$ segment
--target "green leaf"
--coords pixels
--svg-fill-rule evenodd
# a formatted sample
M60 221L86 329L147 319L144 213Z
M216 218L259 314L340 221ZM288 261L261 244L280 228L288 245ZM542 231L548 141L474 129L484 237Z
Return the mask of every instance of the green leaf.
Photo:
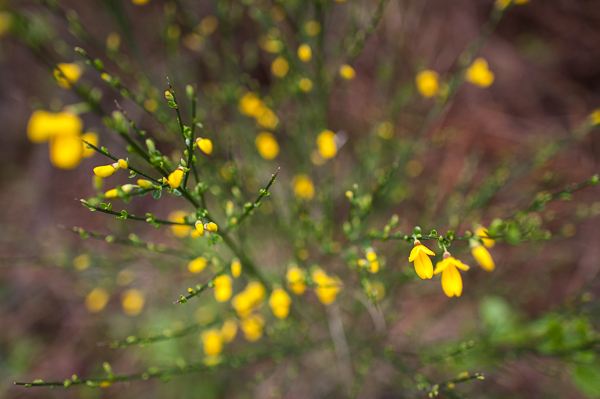
M153 191L152 195L154 199L158 199L160 198L162 194L162 190L157 190Z
M594 398L600 398L600 368L598 365L588 364L576 364L571 372L571 379L574 386L584 394Z

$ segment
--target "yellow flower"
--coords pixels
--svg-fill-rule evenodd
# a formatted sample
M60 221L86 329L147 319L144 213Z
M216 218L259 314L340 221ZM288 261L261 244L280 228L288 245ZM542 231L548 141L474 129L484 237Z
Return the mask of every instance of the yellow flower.
M331 277L326 274L323 270L319 269L315 269L312 273L312 277L313 281L317 284L317 288L315 288L315 293L322 304L327 305L331 304L335 300L337 295L340 290L341 282L338 277Z
M279 147L277 142L274 136L270 133L266 132L262 132L256 137L255 143L260 155L265 159L269 160L273 159L278 155L279 151Z
M184 237L188 235L192 227L187 225L171 225L171 229L173 233L176 237ZM189 214L181 210L177 210L170 213L168 217L168 220L175 223L185 223L184 217Z
M227 343L231 342L235 337L237 333L237 329L238 329L236 320L232 318L230 318L225 321L221 329L221 336L224 342Z
M256 122L261 126L268 129L272 130L276 128L279 122L279 118L277 116L272 110L268 108L264 108L263 111L257 119L256 117Z
M312 57L312 52L311 47L307 44L301 44L298 49L297 52L298 56L301 61L306 62L310 61Z
M69 88L71 83L76 83L81 75L82 71L81 67L77 64L73 63L58 63L58 69L54 69L54 75L58 82L61 87L65 88Z
M198 138L197 141L196 140L199 149L206 154L211 154L213 150L213 145L211 140L203 138Z
M306 92L312 91L313 85L312 81L308 78L301 78L298 83L299 88L303 91Z
M135 316L140 313L143 307L145 302L145 298L142 292L138 290L134 289L129 289L124 291L121 297L122 305L123 310L126 315L131 316Z
M308 201L312 199L314 195L314 186L312 180L309 175L303 174L299 174L294 177L293 181L294 187L294 193L296 197Z
M304 29L307 35L311 36L315 36L318 35L321 29L321 25L316 21L312 20L310 21L309 21L304 25Z
M287 74L289 70L289 65L288 61L284 58L280 56L275 59L271 65L271 70L274 75L280 78L282 78L287 75Z
M329 130L325 130L319 134L316 141L319 152L322 157L326 159L332 158L336 155L337 151L337 146L335 140L335 134Z
M283 319L287 317L289 313L289 308L291 303L291 299L285 290L279 287L273 290L269 300L269 305L277 318Z
M495 243L495 240L491 238L486 238L489 237L488 232L488 230L483 227L479 226L476 230L475 234L481 237L482 240L485 246L486 247L490 248L494 247Z
M153 184L151 181L146 180L142 179L138 179L137 182L137 183L140 187L144 189L148 189L152 188Z
M184 174L184 170L180 167L170 174L169 173L168 180L169 186L172 188L177 188L180 186L183 179Z
M219 302L224 302L228 301L231 297L232 293L232 279L226 275L222 275L215 278L214 281L215 299Z
M216 223L212 222L210 222L205 225L205 229L211 232L215 233L218 231L218 227Z
M99 384L100 387L102 388L106 388L111 386L112 384L112 382L108 381L101 381Z
M99 141L97 133L89 132L81 135L81 138L83 149L82 155L85 159L94 155L96 151L95 150L91 148L87 148L87 146L85 142L87 142L97 147Z
M107 198L117 198L118 196L118 189L115 188L115 189L108 190L108 191L104 193L104 196Z
M232 260L231 267L231 273L234 278L238 278L241 274L242 269L242 265L239 259L236 258Z
M109 165L94 167L93 172L96 176L104 178L111 176L116 170L120 169L120 167L118 163L114 163L110 165Z
M85 305L87 310L91 313L96 313L101 311L106 305L109 299L109 295L104 289L100 288L96 288L90 292L87 296L85 300Z
M297 267L292 267L287 270L286 278L288 287L297 295L303 294L306 288L304 276L302 270Z
M466 271L470 267L464 264L447 253L444 255L444 259L436 264L436 268L434 274L442 273L441 283L444 293L449 297L455 296L460 297L463 287L462 279L458 270L459 269Z
M495 268L495 264L488 250L477 241L472 239L470 243L472 255L480 266L487 271L492 272Z
M377 260L377 256L373 249L374 248L367 248L365 251L367 259L370 262Z
M204 351L207 356L215 356L220 354L222 350L223 338L222 340L221 332L217 329L208 329L210 330L203 331L200 336L203 343L203 347Z
M414 262L415 269L420 278L425 279L431 279L433 275L433 266L429 256L434 256L436 254L423 245L417 240L415 240L414 247L411 251L409 258L409 262Z
M589 116L589 118L592 125L599 125L600 123L600 109L595 109Z
M132 3L136 5L143 5L147 4L150 0L132 0Z
M370 272L375 274L376 273L379 271L379 263L376 259L375 261L371 261L369 264L369 268L367 270Z
M205 268L207 264L207 260L203 257L198 257L188 263L188 270L192 273L196 274L201 272Z
M244 317L248 316L252 311L261 307L266 291L262 284L255 281L251 281L244 290L235 296L233 298L231 303L239 316Z
M59 135L80 135L83 127L83 122L78 116L69 112L65 112L53 113L41 110L38 110L33 112L29 120L27 128L27 135L29 140L35 143L39 143L48 140L52 137Z
M340 67L339 72L341 76L341 77L347 80L351 80L354 79L356 74L354 69L349 65L345 64L344 64Z
M477 58L467 70L465 75L465 79L470 82L481 87L487 87L491 85L494 81L494 74L488 69L488 65L487 61L483 58Z
M202 222L200 221L196 221L195 225L196 231L199 236L204 236L205 232L204 226Z
M82 142L79 136L66 134L68 135L57 135L50 138L50 143L49 147L50 153L50 162L56 167L62 169L71 169L77 166L80 162L83 156L84 149L83 148Z
M238 104L239 109L243 114L257 118L264 112L265 106L263 102L258 98L256 94L252 92L248 92L241 98Z
M284 46L282 42L281 41L269 36L270 35L264 35L259 38L259 46L264 50L271 53L278 53L282 50Z
M145 109L149 112L152 113L156 111L158 107L158 103L153 99L146 99L143 104Z
M211 34L217 29L218 25L218 19L214 16L211 15L204 17L201 21L198 27L200 32L203 36L207 36Z
M127 161L123 159L119 159L118 162L119 167L124 169L128 169L128 165Z
M240 326L243 332L246 339L251 342L257 341L262 336L263 332L264 321L262 317L258 315L252 315L242 320Z
M78 256L73 259L73 265L76 270L84 270L88 268L90 264L90 260L89 255L85 254L83 254Z
M437 72L430 70L425 70L418 73L415 79L417 88L422 95L426 97L431 97L437 94L439 89L439 75Z

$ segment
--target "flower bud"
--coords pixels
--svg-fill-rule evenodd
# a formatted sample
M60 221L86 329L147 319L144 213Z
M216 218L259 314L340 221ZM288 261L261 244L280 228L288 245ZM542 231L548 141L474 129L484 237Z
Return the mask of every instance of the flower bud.
M118 163L114 163L114 164L102 166L95 167L93 170L94 174L97 176L104 178L111 176L116 170L120 168L119 164Z
M153 184L150 181L142 179L138 179L140 180L137 180L137 184L142 188L144 189L148 189L152 188Z
M196 142L198 146L199 149L206 154L211 154L213 150L213 143L208 139L202 138L198 138Z
M200 236L204 236L205 232L204 230L204 226L202 222L200 221L196 221L195 226L196 229Z
M214 233L217 232L218 228L217 224L213 222L209 222L204 226L206 230L207 230Z
M120 159L118 160L118 164L121 168L126 169L128 169L128 165L127 161L123 160L125 159Z
M183 169L181 167L172 172L168 177L168 182L170 187L173 188L177 188L180 186L183 179L184 173Z

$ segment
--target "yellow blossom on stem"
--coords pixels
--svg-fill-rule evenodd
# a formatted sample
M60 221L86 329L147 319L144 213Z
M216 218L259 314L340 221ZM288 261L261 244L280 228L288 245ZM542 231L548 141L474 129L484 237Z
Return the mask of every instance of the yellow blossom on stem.
M482 240L485 247L490 248L494 247L495 243L495 239L489 238L488 230L486 228L479 226L476 230L475 234L481 237Z
M415 270L421 279L431 279L433 276L433 265L429 257L430 256L434 256L436 254L423 245L417 240L415 240L414 247L411 251L409 258L409 262L414 262Z
M471 252L473 256L477 262L481 267L487 271L492 272L495 268L495 264L490 254L487 249L476 240L471 240L470 242Z
M118 196L118 189L114 188L116 189L112 189L105 192L104 195L107 198L117 198Z
M227 343L232 341L235 337L237 333L238 325L238 324L235 319L231 318L225 321L221 329L221 336L224 342Z
M205 225L205 229L210 232L216 233L218 231L218 227L216 223L212 222L210 222Z
M487 87L491 85L494 81L495 77L493 73L488 69L488 65L487 61L483 58L477 58L467 70L465 75L465 79L469 82L481 87Z
M215 278L213 282L214 286L215 298L218 302L224 302L228 301L231 297L232 293L232 279L226 275L222 275Z
M462 279L458 270L459 269L466 271L470 267L464 264L450 255L447 251L444 255L444 259L436 264L436 268L434 274L442 273L441 283L444 293L449 297L457 296L458 298L462 294L463 286Z
M198 257L188 263L188 270L192 273L196 274L201 272L205 268L207 264L207 260L203 257Z
M205 232L204 226L202 222L200 221L196 221L195 226L197 233L200 236L204 236Z
M148 189L152 188L153 184L151 181L142 179L138 179L137 182L137 183L140 187L144 189Z
M244 290L235 296L233 298L231 303L239 316L244 317L248 316L251 312L262 307L262 302L266 293L264 286L258 282L255 281L251 281Z
M269 305L277 318L283 319L287 317L289 313L289 308L291 303L291 299L285 290L280 287L273 290L271 295L269 299Z
M315 291L320 302L326 305L332 304L341 288L341 281L336 277L331 277L326 274L322 269L316 269L312 272L311 276L313 280L317 285Z
M211 140L204 138L198 138L196 141L197 144L199 149L206 154L211 154L213 150L213 144Z
M292 181L292 183L294 186L294 193L296 197L308 201L312 199L314 195L314 186L312 180L309 175L303 174L297 174Z
M140 313L143 307L145 302L145 298L142 292L136 289L129 289L124 291L121 297L122 303L122 307L125 314L129 316L135 316Z
M231 267L231 273L234 278L238 278L241 274L242 269L242 265L239 259L236 258L232 260Z
M243 319L242 320L240 326L243 332L246 339L251 342L257 341L262 336L263 332L264 320L261 316L257 315L252 315Z
M191 226L185 225L171 225L171 229L174 235L181 238L187 236L192 228ZM181 210L177 210L170 213L168 217L168 220L175 223L185 223L184 217L189 214Z
M279 151L279 146L274 136L270 133L266 132L262 132L256 137L255 143L260 155L265 159L269 160L274 159L278 155Z
M69 88L71 83L76 83L81 75L82 71L81 67L77 64L73 63L58 63L58 69L54 69L54 75L58 82L61 87L65 88Z
M95 167L93 170L94 174L99 177L105 178L110 176L115 173L114 172L120 168L119 164L118 163L114 163L110 165L108 165Z
M184 172L183 168L180 167L170 174L169 173L168 180L169 186L172 188L177 188L181 185L182 179L183 181Z
M336 155L337 151L337 146L335 140L335 133L329 130L325 130L319 134L316 141L319 152L322 157L326 159L332 158Z
M297 267L292 267L287 270L286 278L288 287L297 295L303 294L306 288L305 279L304 275L301 269Z
M418 91L425 97L431 97L437 94L439 89L439 74L432 70L425 70L420 72L416 76L415 80L417 87Z
M217 329L209 329L201 333L200 337L203 343L203 347L204 351L207 356L215 356L220 354L222 350L223 338L222 340L221 332Z

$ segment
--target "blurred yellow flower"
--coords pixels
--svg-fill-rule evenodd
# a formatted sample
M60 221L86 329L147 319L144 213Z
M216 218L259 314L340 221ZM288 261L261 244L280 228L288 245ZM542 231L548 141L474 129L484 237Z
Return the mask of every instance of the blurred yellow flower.
M297 52L298 56L301 61L306 62L310 61L312 57L312 52L311 47L307 44L301 44L298 48Z
M63 169L71 169L77 166L80 162L83 156L83 144L80 137L76 135L68 135L57 135L50 138L50 143L49 147L50 153L50 161L55 167Z
M248 317L242 319L240 326L243 332L246 339L251 342L257 341L262 336L263 332L264 320L261 316L257 315L251 315Z
M475 234L481 237L482 240L485 247L492 248L495 244L495 240L491 238L487 238L485 237L489 237L487 229L481 226L479 226L476 230Z
M231 302L232 305L240 317L245 317L253 311L262 307L262 302L266 293L265 288L259 283L255 281L251 281L243 291L234 296Z
M72 63L57 63L58 69L54 69L54 75L58 82L61 87L65 88L69 88L71 83L76 83L81 75L82 73L82 68L78 64Z
M275 59L271 65L271 70L274 75L280 78L286 76L289 70L289 65L288 61L284 58L280 56Z
M207 260L203 257L198 257L188 263L188 270L192 273L196 274L201 272L205 268L207 264Z
M299 87L302 91L307 92L311 91L313 87L313 85L312 81L308 78L301 78L298 83Z
M414 247L411 251L409 258L409 262L414 262L414 266L416 271L420 278L425 279L431 279L433 275L433 265L429 257L430 256L434 256L436 254L423 245L417 240L415 240Z
M304 30L308 36L314 36L318 35L321 30L321 25L316 21L312 20L307 22L304 26Z
M225 275L221 275L214 279L214 285L215 299L219 302L224 302L228 301L231 297L232 293L232 280L229 276Z
M122 308L124 313L129 316L135 316L139 314L143 308L145 302L145 298L142 292L136 289L128 289L123 292L121 296Z
M297 267L292 267L287 270L286 278L289 288L297 295L303 294L306 288L305 279L304 275L301 269Z
M202 138L198 138L196 141L197 144L199 149L206 154L211 154L213 150L213 144L211 140L210 139Z
M144 102L144 107L148 112L152 113L156 111L158 107L158 103L153 99L146 99Z
M483 58L477 58L467 70L465 75L465 79L469 82L481 87L487 87L491 85L494 81L495 77L493 73L488 69L488 65L487 61Z
M218 231L218 226L217 224L213 222L209 222L204 226L207 231L215 233Z
M384 139L391 139L393 136L394 132L394 128L391 122L381 122L376 129L378 136Z
M465 270L463 271L469 270L469 266L465 265L460 261L451 256L447 253L444 257L444 259L436 264L436 268L434 274L442 273L441 282L444 293L449 297L455 296L460 297L462 293L463 287L462 279L458 269Z
M236 258L232 260L231 267L231 273L234 278L238 278L241 274L242 269L242 265L239 259Z
M222 350L223 338L222 340L221 332L217 329L209 329L201 333L200 337L203 343L204 353L208 356L215 356L220 354Z
M118 196L118 189L114 188L116 189L112 189L105 192L104 195L105 197L110 199L113 198L117 198Z
M132 0L132 3L136 5L143 5L147 4L150 0Z
M589 116L589 118L592 125L599 125L600 123L600 109L595 109Z
M227 343L232 341L235 337L237 333L238 325L236 320L232 318L230 318L225 321L221 329L221 336L224 342Z
M93 171L94 174L99 177L104 178L108 177L114 174L116 170L120 169L118 162L108 165L99 166L94 168Z
M291 299L285 290L280 287L273 290L271 295L269 299L269 305L277 318L283 319L287 317L289 313L289 308L291 303Z
M258 118L264 111L265 106L263 102L258 97L254 92L248 92L240 98L238 105L239 111L246 115Z
M320 302L325 305L329 305L335 301L337 295L341 288L341 281L336 277L331 277L326 274L323 270L319 269L315 269L311 274L313 281L317 284L317 288L315 288L315 292Z
M340 67L339 72L341 76L341 77L347 80L351 80L355 78L356 74L355 70L350 65L344 64Z
M383 284L380 282L377 281L373 282L368 282L365 288L368 294L373 294L376 296L375 300L380 301L384 298L385 294L385 288Z
M329 130L325 130L319 134L316 141L317 146L320 154L323 158L327 159L332 158L336 155L337 151L337 146L335 140L335 134Z
M274 159L278 155L279 151L279 146L275 138L271 133L265 132L261 132L257 137L255 141L256 146L260 155L265 159L269 160Z
M187 225L171 225L171 229L173 233L176 237L184 237L188 235L192 227ZM169 221L177 223L185 223L184 216L188 216L188 213L180 210L177 210L170 213L168 217Z
M170 187L173 188L177 188L180 186L183 179L184 174L184 170L180 167L181 168L178 168L174 171L168 176L168 182Z
M88 132L81 135L81 139L83 148L82 156L85 158L93 156L96 152L95 150L91 148L87 148L87 144L82 141L85 141L97 147L99 142L99 139L97 134L92 132Z
M282 42L281 41L274 38L267 36L269 35L265 35L260 38L259 39L259 46L264 50L271 53L278 53L282 50L284 46Z
M431 97L437 94L439 89L439 74L432 70L425 70L417 73L415 80L417 88L421 94L425 97Z
M120 46L121 40L121 39L120 35L116 32L112 32L108 34L106 41L106 46L108 50L113 51L117 51Z
M29 120L27 128L27 135L29 140L35 143L43 142L48 140L52 137L60 135L80 135L83 127L83 121L76 115L65 111L57 113L53 113L41 110L38 110L33 112Z
M211 15L204 17L201 21L198 27L199 33L204 36L207 36L211 34L217 29L218 25L218 19L214 16Z
M298 174L293 178L292 182L294 186L294 193L297 198L301 198L307 201L311 200L314 195L314 186L312 180L309 175L303 174Z
M88 268L90 264L90 260L89 255L85 254L81 254L73 259L73 265L76 270L84 270Z
M263 112L260 115L256 120L259 125L265 128L272 130L276 128L279 122L279 118L277 116L272 110L268 108L264 108Z
M477 241L472 239L470 243L471 247L471 252L473 256L477 262L481 267L487 271L492 272L495 268L495 264L488 250Z
M87 310L91 313L96 313L101 311L106 305L108 303L109 297L108 293L104 289L100 288L96 288L90 292L87 296L85 300L85 305Z

